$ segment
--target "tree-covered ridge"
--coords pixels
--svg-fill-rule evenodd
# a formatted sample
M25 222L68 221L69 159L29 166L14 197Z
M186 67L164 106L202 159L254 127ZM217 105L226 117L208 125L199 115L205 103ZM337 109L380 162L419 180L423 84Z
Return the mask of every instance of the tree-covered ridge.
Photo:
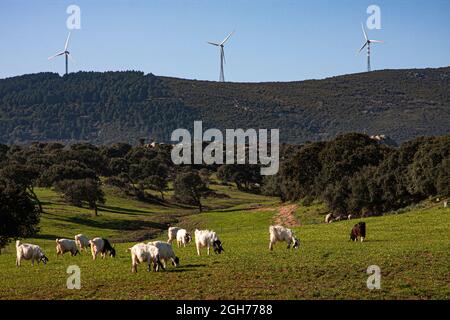
M174 128L190 128L195 120L203 120L205 126L220 128L280 128L281 141L289 143L326 140L346 132L363 132L369 134L386 134L399 143L419 136L442 135L450 132L450 105L448 96L450 67L436 69L388 70L335 77L321 80L281 83L223 83L160 77L135 71L119 72L80 72L61 77L52 73L32 74L0 80L0 143L22 143L55 140L70 142L85 140L97 144L102 144L123 141L134 143L141 137L151 138L161 141L168 141Z

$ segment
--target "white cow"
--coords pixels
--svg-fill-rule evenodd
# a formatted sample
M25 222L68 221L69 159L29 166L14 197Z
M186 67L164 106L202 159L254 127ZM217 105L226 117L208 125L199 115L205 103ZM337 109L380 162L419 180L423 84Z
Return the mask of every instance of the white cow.
M177 232L182 228L176 227L169 227L168 232L168 243L172 243L173 241L177 239Z
M127 251L131 252L132 266L132 272L137 272L137 265L143 262L147 262L147 271L150 271L152 264L153 266L153 270L157 270L157 267L162 265L160 261L158 249L156 246L149 244L139 243L130 248L127 249Z
M115 257L116 253L115 249L111 246L110 242L106 239L97 237L89 241L89 243L91 247L91 251L93 259L94 261L99 253L101 253L102 259L104 259L108 251L111 257Z
M22 259L27 260L31 260L32 265L34 266L34 261L37 261L38 265L41 261L45 264L48 262L48 258L45 255L41 248L37 245L22 243L20 242L22 241L17 240L16 243L16 266L20 267L21 265L21 261Z
M170 243L159 241L152 241L154 242L149 242L148 245L152 245L156 247L158 249L159 259L161 260L163 269L165 269L167 261L170 260L172 261L172 265L176 267L179 265L179 258L176 256ZM159 266L158 264L157 270L159 270Z
M80 251L84 249L87 253L88 252L88 248L90 248L89 238L82 234L76 234L74 238L76 243L79 248Z
M56 252L57 256L62 255L63 255L67 252L71 252L71 256L76 256L79 252L77 248L76 243L74 240L66 239L56 239Z
M288 248L289 250L292 243L294 249L298 249L299 245L299 241L295 236L292 230L289 229L282 226L277 225L275 226L270 226L269 228L270 238L269 249L273 251L273 246L276 242L280 242L284 241L288 243L287 250Z
M179 248L181 244L182 245L186 248L186 244L190 242L192 239L191 235L184 229L179 229L177 232L176 237L177 241L177 245Z
M195 233L195 240L197 252L198 255L200 255L200 249L204 247L208 248L207 249L207 254L210 255L210 247L213 247L214 251L219 254L223 251L225 251L222 246L222 243L217 235L214 231L206 230L200 230L196 229L194 235Z
M333 215L334 214L330 213L326 215L325 219L325 223L331 223L333 220Z

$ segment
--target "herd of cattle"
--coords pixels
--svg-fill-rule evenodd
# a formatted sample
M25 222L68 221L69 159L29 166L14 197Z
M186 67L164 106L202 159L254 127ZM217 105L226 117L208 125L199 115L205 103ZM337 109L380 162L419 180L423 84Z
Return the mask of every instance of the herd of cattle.
M176 240L178 247L182 246L185 247L192 239L191 235L184 229L176 227L170 227L168 230L168 242L154 241L146 243L139 243L126 250L131 253L132 268L132 272L137 272L137 265L141 263L147 263L147 270L159 271L160 269L165 270L167 261L170 261L174 267L179 265L179 259L175 254L172 247L172 243ZM87 252L89 247L94 261L99 253L103 259L108 254L112 257L116 257L116 250L107 239L97 237L91 240L83 234L79 234L74 237L75 240L67 239L56 239L56 251L57 257L68 252L74 257L83 250ZM23 243L18 239L16 242L16 254L17 252L16 264L19 268L22 260L31 260L31 264L43 262L45 265L49 260L38 245ZM215 232L208 230L198 230L196 229L194 233L197 254L200 255L200 248L207 248L207 253L209 256L211 247L217 255L224 251L223 244ZM269 227L269 250L273 250L274 244L278 242L285 242L288 244L287 249L292 248L297 249L300 243L292 230L279 225ZM365 222L358 222L352 229L350 235L350 240L355 241L359 240L364 241L366 234L366 227Z

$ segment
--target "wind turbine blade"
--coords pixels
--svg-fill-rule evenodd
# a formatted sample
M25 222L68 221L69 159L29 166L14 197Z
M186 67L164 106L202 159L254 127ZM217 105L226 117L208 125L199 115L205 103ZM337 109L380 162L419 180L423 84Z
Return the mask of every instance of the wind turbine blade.
M219 44L211 42L207 42L207 43L215 46L219 46Z
M371 43L384 43L384 41L376 40L370 40Z
M69 40L71 33L70 31L69 33L65 43L64 50L65 51L67 51L68 47Z
M220 44L220 45L224 45L228 40L234 33L236 31L232 31Z
M362 30L366 41L368 41L369 40L365 29L363 23L361 23Z
M359 54L367 45L368 43L367 40L358 52Z
M58 56L60 56L64 54L66 52L61 52L59 53L58 53L48 58L48 60L50 60Z
M72 62L76 63L75 59L73 58L71 54L67 53L67 55Z

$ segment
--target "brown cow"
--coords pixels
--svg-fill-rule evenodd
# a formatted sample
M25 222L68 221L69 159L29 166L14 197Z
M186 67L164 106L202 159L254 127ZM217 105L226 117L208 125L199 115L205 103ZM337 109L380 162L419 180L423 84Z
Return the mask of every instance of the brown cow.
M366 226L365 222L360 222L356 224L355 224L351 231L350 236L350 240L353 241L357 241L359 236L362 243L363 242L366 236Z

